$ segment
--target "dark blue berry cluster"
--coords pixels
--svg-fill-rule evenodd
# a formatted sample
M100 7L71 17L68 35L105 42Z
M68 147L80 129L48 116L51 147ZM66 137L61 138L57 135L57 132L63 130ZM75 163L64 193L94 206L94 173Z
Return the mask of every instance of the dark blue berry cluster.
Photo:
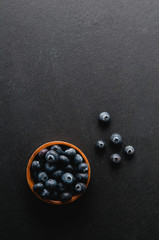
M123 141L122 136L118 133L113 133L110 137L110 142L115 146L119 146L121 148ZM99 114L99 119L100 123L105 124L106 124L111 121L110 120L111 118L109 113L107 112L103 112ZM121 162L121 156L117 153L110 155L110 162L115 165L119 165ZM133 155L135 151L134 147L129 145L124 148L124 151L127 156L133 156ZM101 151L105 150L106 146L106 145L105 141L101 140L98 140L96 144L96 148Z
M86 189L86 184L88 180L88 165L84 162L83 158L75 149L62 145L54 145L49 148L42 149L32 162L31 169L31 175L33 179L34 183L33 190L43 198L49 199L57 201L58 200L64 202L71 200L72 196L74 196L84 192Z

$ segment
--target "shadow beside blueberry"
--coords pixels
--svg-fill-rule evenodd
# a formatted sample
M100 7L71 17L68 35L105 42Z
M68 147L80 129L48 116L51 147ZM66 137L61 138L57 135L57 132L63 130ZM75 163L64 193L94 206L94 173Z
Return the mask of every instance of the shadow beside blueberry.
M110 126L110 122L105 123L100 121L99 119L98 122L98 126L99 124L100 128L105 129L109 127Z

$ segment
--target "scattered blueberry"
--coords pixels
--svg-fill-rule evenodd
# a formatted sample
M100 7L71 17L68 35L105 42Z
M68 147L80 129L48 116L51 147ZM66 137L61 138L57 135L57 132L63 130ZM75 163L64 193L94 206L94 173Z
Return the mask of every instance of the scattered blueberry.
M86 163L82 163L80 164L79 164L78 168L78 172L83 173L87 173L88 171L88 165Z
M68 164L64 169L64 172L68 172L72 173L74 169L73 169L72 165Z
M79 193L83 193L86 189L86 185L82 183L77 183L75 186L75 190L79 195Z
M83 159L81 155L80 154L76 154L74 158L74 163L77 165L83 162Z
M66 156L70 157L74 157L76 154L76 150L72 148L68 148L70 149L65 150L65 152L64 152Z
M63 203L64 202L71 200L72 196L69 192L65 192L61 194L60 199Z
M50 196L50 192L46 189L44 189L41 194L41 197L45 198L49 198Z
M35 192L40 193L43 191L44 187L43 183L39 182L35 184L34 183L33 189Z
M115 165L119 165L121 162L121 156L119 154L115 153L116 154L112 154L110 158L110 162Z
M88 174L86 173L77 173L76 176L76 181L79 182L87 183L88 179Z
M61 193L65 191L65 189L63 183L59 182L57 185L57 192Z
M107 112L103 112L99 114L99 120L104 123L106 123L110 121L110 114Z
M48 180L48 174L47 176L46 172L40 172L38 175L38 181L43 183Z
M48 149L44 148L46 149L42 149L39 153L40 154L38 154L40 158L46 157L45 156L48 151Z
M69 164L69 160L68 157L64 156L65 155L60 155L59 160L60 163L64 166L68 165Z
M52 174L52 178L57 180L60 179L63 173L63 171L62 170L58 170L56 171Z
M45 165L45 170L49 173L54 172L56 170L56 166L51 163L46 162Z
M56 188L57 184L57 181L53 179L50 179L46 181L45 184L46 188L51 190Z
M69 185L73 184L74 180L74 176L70 173L64 173L61 178L61 179L63 183L63 184L68 185Z
M40 170L41 168L39 161L35 160L34 160L31 165L32 169L35 170Z
M132 146L126 146L124 150L127 155L133 155L135 151L134 147Z
M51 150L53 150L57 152L58 154L62 154L63 153L62 148L58 145L53 145L51 148Z
M96 144L96 148L100 150L104 150L106 145L104 141L102 140L98 140Z
M110 140L113 144L118 145L122 144L122 136L120 134L116 133L115 133L110 136Z

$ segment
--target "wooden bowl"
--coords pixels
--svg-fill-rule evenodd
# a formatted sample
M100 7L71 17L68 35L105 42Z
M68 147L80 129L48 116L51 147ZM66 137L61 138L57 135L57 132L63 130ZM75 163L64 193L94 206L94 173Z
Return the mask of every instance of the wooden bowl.
M71 148L74 148L83 158L86 164L87 162L88 166L88 180L86 185L86 189L87 188L90 181L91 171L89 162L87 158L81 150L77 147L72 144L66 142L60 141L51 141L53 142L48 142L39 147L39 148L34 152L29 160L26 171L26 176L28 184L33 193L41 200L48 203L53 204L60 205L73 202L79 198L82 194L79 194L72 197L72 199L66 202L57 201L43 198L34 191L33 188L34 182L31 176L31 166L32 162L38 153L43 149L49 147L53 145L63 145L67 146Z

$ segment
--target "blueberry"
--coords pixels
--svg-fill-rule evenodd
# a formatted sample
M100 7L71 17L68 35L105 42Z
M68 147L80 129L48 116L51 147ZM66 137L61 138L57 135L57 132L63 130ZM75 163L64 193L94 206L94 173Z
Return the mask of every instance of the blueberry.
M104 150L106 145L104 141L102 140L98 140L96 144L96 148L100 150Z
M46 189L44 189L41 194L41 197L44 198L49 198L50 196L50 192Z
M35 184L34 183L33 189L35 192L40 193L43 191L44 187L43 183L39 182Z
M45 156L47 162L54 163L58 161L59 157L58 153L54 152L56 151L51 150L47 152Z
M69 192L65 192L61 194L60 199L63 203L64 202L71 200L72 196Z
M39 161L35 160L34 160L31 165L32 169L35 170L40 170L41 167Z
M73 172L73 168L72 165L68 164L63 170L65 171L63 172L71 172L72 173Z
M106 123L110 121L110 114L107 112L103 112L99 114L99 119L102 123Z
M76 181L79 182L87 183L88 179L88 174L86 173L77 173L76 176Z
M61 193L65 191L65 189L63 183L59 182L57 185L57 192Z
M118 145L122 144L122 136L120 134L116 133L115 133L110 136L110 140L113 144Z
M59 170L55 171L52 175L52 178L58 180L56 179L60 179L63 173L63 170Z
M76 154L74 158L74 163L77 165L83 162L83 159L81 155L80 154Z
M110 162L115 165L119 165L121 162L121 156L120 155L116 153L117 154L112 154L110 158Z
M50 153L49 151L47 155L46 153L46 161L50 163L55 163L56 161L55 156L51 154Z
M48 149L44 148L46 149L42 149L39 153L40 154L38 154L40 158L46 157L45 156L48 151Z
M38 175L38 181L43 183L48 180L48 174L47 176L46 172L40 172Z
M87 173L88 171L88 165L85 163L81 163L80 165L79 163L78 170L77 168L78 172L83 173Z
M51 150L53 150L57 152L58 154L62 154L63 153L62 148L58 145L53 145L51 148Z
M74 180L74 176L70 173L64 173L61 178L61 179L63 183L63 184L68 185L69 185L73 184Z
M50 179L46 181L45 184L46 188L51 190L56 188L57 184L56 180L52 179Z
M38 158L39 164L40 162L41 170L44 166L45 162L45 158Z
M57 191L53 191L55 192L51 193L51 197L49 197L53 200L58 200L59 196L59 195Z
M36 171L32 171L31 174L32 177L35 183L36 182L38 181L38 174L40 174Z
M76 150L72 148L68 148L70 149L65 150L65 152L64 152L66 156L70 157L74 157L76 154Z
M51 163L46 162L45 165L45 170L49 173L54 172L56 170L56 166L51 164Z
M60 164L62 164L64 166L68 165L69 161L68 157L64 156L65 155L60 155L59 160Z
M76 193L81 194L79 193L83 193L86 189L86 185L82 183L78 183L75 185L75 189Z
M135 151L134 147L132 146L126 146L124 150L127 155L133 155Z

